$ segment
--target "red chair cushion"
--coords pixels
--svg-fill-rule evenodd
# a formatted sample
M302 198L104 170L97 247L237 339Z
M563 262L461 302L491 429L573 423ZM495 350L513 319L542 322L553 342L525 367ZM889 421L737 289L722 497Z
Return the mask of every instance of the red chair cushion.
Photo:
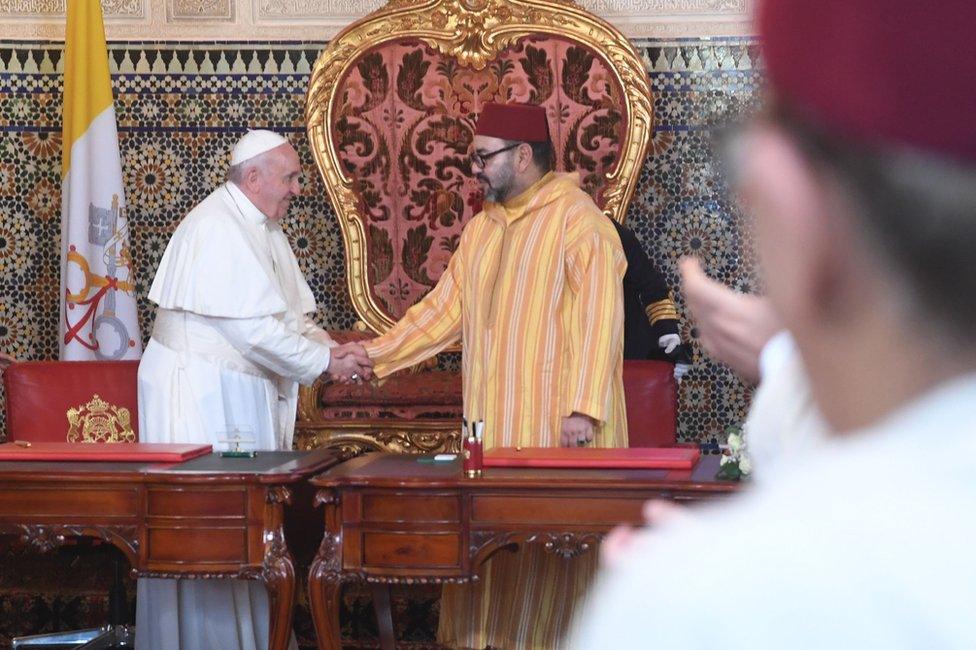
M652 360L625 360L623 366L623 376L630 447L662 447L674 445L676 440L677 396L677 385L673 375L674 366L668 362Z
M129 427L138 435L137 384L138 361L35 361L16 363L10 366L3 375L7 404L8 440L25 440L41 442L65 442L69 431L68 409L86 408L96 395L111 407L129 409Z

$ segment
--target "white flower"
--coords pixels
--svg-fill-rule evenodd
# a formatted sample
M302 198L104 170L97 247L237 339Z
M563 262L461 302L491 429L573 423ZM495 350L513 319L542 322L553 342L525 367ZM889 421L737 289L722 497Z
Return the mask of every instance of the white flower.
M733 458L731 456L727 455L722 455L720 461L720 465L724 466L725 465L731 462L733 462Z
M727 438L727 442L729 449L733 455L738 455L745 445L744 441L741 435L737 433L730 433Z
M744 475L749 475L752 469L751 462L748 456L743 455L739 460L739 465L738 465L740 472Z

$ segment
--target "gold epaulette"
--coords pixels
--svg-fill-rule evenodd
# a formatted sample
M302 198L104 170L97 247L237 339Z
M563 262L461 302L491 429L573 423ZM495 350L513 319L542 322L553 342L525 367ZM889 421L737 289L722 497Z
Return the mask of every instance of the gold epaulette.
M669 297L649 304L644 308L651 325L655 325L658 321L665 320L678 320L679 316L675 305L672 299Z

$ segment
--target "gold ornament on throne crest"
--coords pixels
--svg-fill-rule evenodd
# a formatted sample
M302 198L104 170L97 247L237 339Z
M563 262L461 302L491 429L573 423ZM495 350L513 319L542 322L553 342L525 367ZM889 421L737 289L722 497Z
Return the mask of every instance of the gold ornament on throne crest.
M390 0L386 5L347 27L330 42L313 67L305 109L307 130L314 158L340 223L344 243L348 290L354 308L361 321L356 328L383 333L397 321L370 283L369 222L363 210L355 179L342 163L335 124L344 115L342 84L364 55L389 42L418 41L472 73L485 69L508 48L527 36L548 36L566 39L598 53L617 86L623 90L619 108L627 126L619 144L619 163L607 173L603 191L603 207L607 215L622 223L639 175L653 128L653 104L645 64L629 40L607 22L567 0ZM466 83L462 72L448 83L455 86L443 95L461 98L462 103L481 105L488 96L508 96L507 89Z
M92 398L88 403L68 410L66 414L69 424L67 442L103 443L136 442L136 435L131 426L131 415L129 409L106 403L98 394L94 394Z

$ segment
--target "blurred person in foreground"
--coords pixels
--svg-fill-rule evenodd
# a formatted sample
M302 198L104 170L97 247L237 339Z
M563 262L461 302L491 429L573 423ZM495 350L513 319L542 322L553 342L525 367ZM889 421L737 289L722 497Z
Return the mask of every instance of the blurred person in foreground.
M639 533L598 585L571 647L861 648L976 647L976 568L971 547L976 534L976 417L976 191L976 109L971 86L976 74L976 45L969 32L976 19L976 3L952 0L934 7L902 0L764 0L758 10L770 85L769 112L743 132L737 146L741 193L755 215L768 300L794 338L807 370L812 394L828 425L838 433L798 461L771 473L735 500Z
M792 335L785 329L767 297L738 292L708 277L696 258L683 258L679 264L683 289L690 317L698 330L698 340L710 357L728 366L747 384L756 385L743 431L756 477L762 477L779 463L801 459L803 454L826 438L828 429L812 399L807 372Z

